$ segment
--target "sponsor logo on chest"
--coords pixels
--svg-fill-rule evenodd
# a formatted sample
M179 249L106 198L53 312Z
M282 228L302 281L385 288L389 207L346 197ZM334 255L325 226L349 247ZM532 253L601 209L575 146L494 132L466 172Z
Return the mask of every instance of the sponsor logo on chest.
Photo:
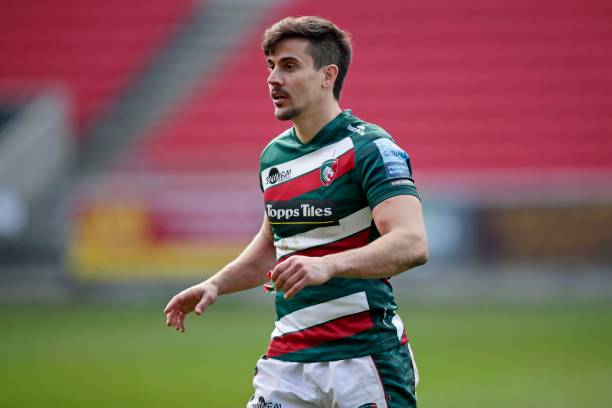
M338 225L338 219L336 212L335 203L329 200L293 200L289 201L270 201L266 203L266 213L270 224L309 224L332 225Z
M274 167L270 169L270 170L267 177L266 178L266 182L270 184L274 184L278 182L281 182L291 177L291 169L287 169L279 172L278 168Z

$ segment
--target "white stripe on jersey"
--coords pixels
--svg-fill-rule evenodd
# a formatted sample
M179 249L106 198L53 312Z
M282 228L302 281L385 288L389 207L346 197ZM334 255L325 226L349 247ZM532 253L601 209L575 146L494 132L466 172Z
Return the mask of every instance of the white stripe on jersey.
M365 207L352 214L339 220L339 225L322 227L281 239L274 242L276 250L277 259L294 252L333 242L347 237L370 227L372 220L372 215L370 207Z
M407 346L411 359L412 365L415 381L415 387L419 385L420 377L418 367L417 367L413 352L410 343L408 343Z
M400 342L404 332L404 325L401 319L398 314L395 314L392 320L392 322L396 328L397 332L398 340L399 338ZM419 375L418 368L415 361L412 349L410 345L408 342L407 347L410 354L415 381L415 388L419 383L419 379L420 381Z
M404 331L404 326L402 321L398 314L395 314L393 318L392 319L392 323L396 328L398 339L402 340L401 339L403 335Z
M288 333L298 331L342 317L353 314L369 310L369 305L367 299L366 293L363 291L346 296L300 309L284 316L275 323L275 328L271 335L272 338L278 337Z
M354 146L351 138L347 137L335 143L329 145L310 153L292 160L264 169L261 173L261 178L264 191L269 188L278 184L276 182L270 183L267 177L271 169L276 168L281 175L290 170L290 176L280 181L285 182L291 180L318 168L327 160L335 158L351 150Z

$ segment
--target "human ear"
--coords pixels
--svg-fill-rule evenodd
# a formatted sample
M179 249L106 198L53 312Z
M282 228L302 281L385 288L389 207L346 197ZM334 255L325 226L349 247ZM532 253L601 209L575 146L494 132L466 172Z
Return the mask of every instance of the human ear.
M334 86L335 81L338 75L338 69L337 65L333 64L329 65L328 65L323 68L323 75L324 73L322 86L325 88L329 88Z

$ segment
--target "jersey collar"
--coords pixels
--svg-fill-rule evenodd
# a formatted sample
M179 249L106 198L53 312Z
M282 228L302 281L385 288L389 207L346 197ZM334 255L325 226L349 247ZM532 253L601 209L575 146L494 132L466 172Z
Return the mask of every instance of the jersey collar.
M295 127L291 127L291 134L294 139L301 145L307 146L312 145L323 142L328 139L333 139L337 136L336 132L346 123L348 119L352 117L352 112L349 108L341 112L333 119L321 128L309 142L305 144L301 142L297 135L295 131Z

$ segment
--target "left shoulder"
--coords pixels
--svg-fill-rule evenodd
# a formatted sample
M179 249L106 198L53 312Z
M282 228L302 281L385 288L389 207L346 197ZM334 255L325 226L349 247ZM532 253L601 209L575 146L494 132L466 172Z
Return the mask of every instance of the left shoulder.
M351 138L356 149L362 148L370 144L379 139L385 139L394 142L393 137L384 129L379 125L367 122L360 119L358 117L352 116L351 121L347 122L346 127L346 131Z
M384 129L381 126L363 121L355 117L356 120L347 124L346 128L353 142L355 153L357 158L367 156L376 152L383 156L392 154L397 155L401 155L403 159L408 157L407 153L401 148L397 144L391 135Z

